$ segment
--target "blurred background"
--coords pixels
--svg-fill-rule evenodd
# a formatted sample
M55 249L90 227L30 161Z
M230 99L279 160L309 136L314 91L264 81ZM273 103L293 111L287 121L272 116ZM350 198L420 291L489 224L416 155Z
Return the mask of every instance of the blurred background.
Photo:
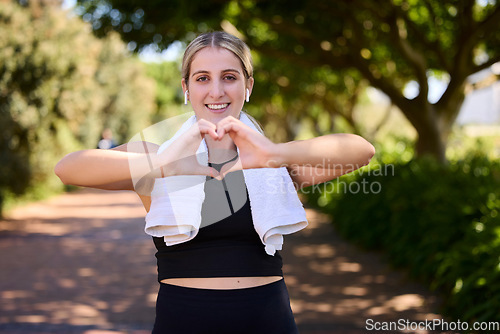
M255 87L247 111L262 124L267 135L277 143L344 131L361 135L375 145L378 152L370 165L314 190L305 188L302 195L306 205L326 214L342 237L363 248L382 252L389 262L443 297L443 315L465 321L500 321L500 148L500 5L497 0L440 0L264 1L178 0L141 2L130 0L54 0L20 1L0 0L0 212L68 190L53 174L54 165L63 155L78 149L114 146L128 141L136 132L164 119L186 111L180 84L180 58L185 47L200 31L224 30L243 39L251 47L255 66ZM368 184L367 192L351 185Z

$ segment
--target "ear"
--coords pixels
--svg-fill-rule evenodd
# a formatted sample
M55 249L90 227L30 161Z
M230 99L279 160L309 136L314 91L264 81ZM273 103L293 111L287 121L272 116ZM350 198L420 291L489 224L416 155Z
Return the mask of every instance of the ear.
M184 93L188 90L188 86L184 78L182 78L181 82L182 90L183 88L183 93Z
M254 79L253 77L249 77L251 78L247 79L247 83L246 88L249 89L250 95L251 95L253 88L254 83Z

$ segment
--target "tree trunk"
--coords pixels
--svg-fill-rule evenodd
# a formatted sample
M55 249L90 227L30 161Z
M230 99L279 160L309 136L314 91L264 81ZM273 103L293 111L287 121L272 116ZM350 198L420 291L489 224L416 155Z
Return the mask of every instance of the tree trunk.
M426 125L420 125L413 124L416 130L418 135L417 141L415 147L415 152L417 157L429 155L433 157L438 161L443 164L447 162L446 157L446 141L443 137L441 131L439 130L437 122L426 122L425 121Z
M441 135L443 142L446 143L452 130L453 124L454 124L462 106L465 99L465 88L466 82L464 78L461 82L454 84L457 87L450 92L450 97L446 99L440 101L433 106L435 112L438 116L438 125Z
M464 99L463 84L460 88L455 90L453 97L448 104L440 103L432 104L427 101L419 100L406 101L397 105L417 131L418 136L415 148L415 152L418 157L428 155L435 157L441 163L446 163L446 148L448 139L457 116L463 103Z
M435 106L431 104L425 99L403 100L401 99L397 101L393 101L400 109L413 126L417 132L418 137L415 147L415 152L417 157L427 156L431 156L441 163L446 163L446 143L447 135L443 136L442 128L440 125L439 115L436 111Z

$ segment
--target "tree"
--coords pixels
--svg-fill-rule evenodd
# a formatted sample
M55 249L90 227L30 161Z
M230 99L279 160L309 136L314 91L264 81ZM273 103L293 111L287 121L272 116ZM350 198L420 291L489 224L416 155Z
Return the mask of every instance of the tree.
M256 84L248 110L266 125L266 134L278 141L295 139L302 127L296 125L306 123L313 134L332 133L336 117L344 118L351 132L361 132L353 118L354 103L362 91L361 77L353 71L347 70L349 77L336 73L326 66L307 71L296 71L296 67L264 53L255 53L256 57L255 66ZM175 40L187 41L193 39L197 32L212 29L220 29L221 20L220 15L227 16L227 7L225 2L187 4L183 2L155 3L144 3L137 7L132 2L119 4L102 1L82 1L75 11L92 24L97 35L104 36L114 30L120 32L125 39L130 42L129 46L137 51L145 47L152 48L158 51L167 47ZM274 96L270 101L269 95Z
M19 195L25 193L30 187L44 185L51 189L62 186L53 173L54 165L63 155L79 148L94 148L104 127L112 128L119 140L124 140L148 125L154 104L154 82L145 76L142 64L131 56L117 34L111 34L104 41L93 36L91 29L78 18L68 18L67 13L52 7L35 6L23 7L13 2L3 2L0 9L0 111L0 206L3 196L9 193Z
M153 41L161 49L175 39L191 38L190 32L231 27L236 27L235 33L242 34L250 45L261 54L287 64L290 72L302 71L325 66L333 71L354 69L373 86L384 92L409 120L418 133L416 152L421 155L429 153L444 163L447 138L464 98L464 86L469 75L500 61L500 30L497 23L500 19L500 6L496 0L395 0L382 2L373 0L331 1L249 1L177 1L141 3L133 0L80 0L80 11L101 35L112 28L118 30L126 40L134 41L138 48ZM429 78L432 74L449 78L447 89L437 102L431 103L428 98ZM419 85L419 93L410 99L404 95L405 85L412 80Z
M151 62L146 64L147 72L148 76L154 79L156 83L156 102L155 104L157 108L155 113L151 119L152 123L156 123L184 112L182 104L184 100L184 95L181 86L181 76L179 63L175 61L170 61L166 62Z

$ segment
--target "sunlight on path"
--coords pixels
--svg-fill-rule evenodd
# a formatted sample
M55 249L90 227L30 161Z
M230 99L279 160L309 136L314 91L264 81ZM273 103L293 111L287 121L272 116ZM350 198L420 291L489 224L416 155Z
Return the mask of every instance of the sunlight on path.
M157 291L155 249L151 238L143 232L145 211L136 195L129 192L113 192L90 190L83 190L14 210L7 219L0 222L0 332L7 334L55 333L106 334L141 334L150 333L154 318L154 307ZM404 275L389 269L376 254L362 252L339 238L325 216L313 210L307 209L310 226L298 233L286 236L283 248L284 271L293 309L301 334L317 334L336 333L351 334L364 333L367 319L378 321L396 321L407 318L413 321L440 318L435 312L438 300L419 285L405 280Z
M349 331L363 333L367 320L390 322L407 319L414 321L432 320L442 318L435 312L439 301L424 288L405 279L404 275L389 268L376 254L363 252L339 238L334 232L327 216L310 209L306 209L310 225L299 233L286 236L283 252L285 279L290 293L292 306L297 323L301 324L301 334L305 330L309 333L326 333L335 329L339 332ZM425 330L418 333L427 333ZM355 331L356 326L360 331Z
M150 333L154 317L154 308L157 290L155 252L151 238L143 232L145 211L136 195L130 192L112 192L89 190L82 190L14 210L5 221L0 221L0 296L0 333L80 333L97 334L99 329L102 333Z

